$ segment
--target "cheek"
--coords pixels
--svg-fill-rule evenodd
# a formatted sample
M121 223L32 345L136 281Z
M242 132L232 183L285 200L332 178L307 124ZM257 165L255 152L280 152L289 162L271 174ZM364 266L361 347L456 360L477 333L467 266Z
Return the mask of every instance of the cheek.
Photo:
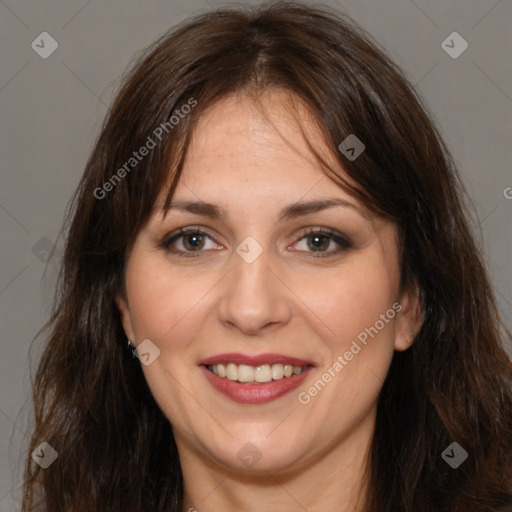
M392 269L373 260L359 266L351 266L350 271L340 271L336 277L326 281L325 286L315 294L310 293L307 299L315 316L321 319L319 331L323 344L318 346L318 354L322 361L322 367L315 381L307 388L301 389L300 404L307 404L321 416L325 414L338 418L341 423L345 422L349 410L354 422L361 420L376 401L388 371L394 353L395 321L399 307L397 300L397 287Z
M142 367L147 382L155 399L166 416L173 423L187 425L186 429L193 430L194 414L200 413L190 406L190 394L181 392L188 377L188 372L195 369L194 340L198 338L204 322L205 296L216 282L209 283L204 274L200 280L190 271L171 271L166 264L139 253L130 260L126 274L126 283L132 317L132 323L137 341L149 339L159 348L160 352L158 357L152 365Z
M167 345L169 340L173 340L173 346L186 345L188 341L201 326L201 300L214 285L214 281L210 284L207 279L196 279L191 271L172 272L159 262L141 256L133 258L127 269L126 282L132 316L132 323L137 339L149 338L158 345Z
M304 289L300 292L305 299L304 301L319 320L324 333L323 338L333 350L340 351L348 350L352 341L359 336L364 340L364 333L376 326L381 339L385 337L390 338L393 333L394 318L397 313L391 308L397 297L397 286L396 271L375 258L368 258L346 268L340 268L339 272L322 281L322 286L317 286L314 291Z

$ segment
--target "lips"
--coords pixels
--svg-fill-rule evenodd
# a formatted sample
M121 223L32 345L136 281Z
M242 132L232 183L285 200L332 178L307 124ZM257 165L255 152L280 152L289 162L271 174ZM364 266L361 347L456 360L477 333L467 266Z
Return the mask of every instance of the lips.
M235 402L249 404L259 404L269 402L280 398L299 386L314 370L314 363L306 360L279 354L264 354L252 356L234 353L216 355L200 361L200 368L212 387ZM277 380L272 380L268 382L239 382L234 376L219 375L216 369L220 367L233 367L237 365L247 366L260 369L269 367L276 368L289 368L293 367L301 370L292 374L276 376Z
M205 366L210 365L234 363L238 365L243 364L251 366L259 366L267 364L288 364L294 366L315 366L313 362L293 357L280 354L265 354L250 356L237 353L227 353L225 354L220 354L200 361L199 364Z

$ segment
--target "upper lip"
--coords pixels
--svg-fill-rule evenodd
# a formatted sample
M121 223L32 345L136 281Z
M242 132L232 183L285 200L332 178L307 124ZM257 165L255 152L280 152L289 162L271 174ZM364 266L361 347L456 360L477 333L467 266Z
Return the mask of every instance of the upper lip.
M243 364L251 366L259 366L267 364L286 364L303 367L309 365L314 366L313 362L298 358L281 354L275 354L269 353L257 355L247 355L239 353L224 353L207 358L200 361L198 365L211 365L231 363L238 364Z

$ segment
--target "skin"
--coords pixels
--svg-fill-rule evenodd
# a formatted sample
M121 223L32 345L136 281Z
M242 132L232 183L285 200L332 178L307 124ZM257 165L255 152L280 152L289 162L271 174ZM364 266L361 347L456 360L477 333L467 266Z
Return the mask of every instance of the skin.
M209 201L226 209L227 217L222 220L171 208L165 216L157 202L154 214L138 234L126 261L126 296L117 299L127 337L136 345L149 338L161 352L151 365L141 365L152 393L173 428L185 482L185 499L181 510L214 511L355 511L367 491L363 475L374 430L377 399L395 350L407 350L421 322L417 293L399 293L400 277L396 225L375 216L326 176L308 147L295 117L290 113L287 93L275 91L264 96L265 116L250 96L233 95L215 104L197 125L184 169L173 200ZM272 402L256 405L235 403L220 393L209 384L198 364L201 359L230 351L246 354L279 353L312 361L316 368L301 387ZM308 404L298 402L298 393L309 389L351 345L359 334L378 320L397 301L404 308L380 330ZM334 207L289 220L278 221L280 209L291 202L337 197L351 203L355 207ZM344 175L336 156L330 153L307 110L297 101L293 109L310 141ZM176 239L173 246L198 257L181 257L160 247L163 240L187 225L207 230L208 236L200 238L201 252L195 251L190 236ZM314 237L302 235L304 228L330 228L348 236L353 244L349 250L326 238L319 241L324 257L315 258ZM253 263L247 263L235 250L248 235L254 238L264 251ZM249 442L258 448L262 458L249 468L236 455Z

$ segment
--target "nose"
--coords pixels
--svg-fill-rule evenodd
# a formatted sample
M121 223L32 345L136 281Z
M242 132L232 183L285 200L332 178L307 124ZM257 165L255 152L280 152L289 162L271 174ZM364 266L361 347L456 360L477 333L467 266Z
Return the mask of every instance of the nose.
M266 332L275 330L287 324L291 319L290 292L276 271L272 267L268 250L264 250L256 260L249 263L237 254L233 254L234 263L232 269L225 278L221 298L218 304L218 313L220 321L228 328L237 330L248 335L261 335Z

